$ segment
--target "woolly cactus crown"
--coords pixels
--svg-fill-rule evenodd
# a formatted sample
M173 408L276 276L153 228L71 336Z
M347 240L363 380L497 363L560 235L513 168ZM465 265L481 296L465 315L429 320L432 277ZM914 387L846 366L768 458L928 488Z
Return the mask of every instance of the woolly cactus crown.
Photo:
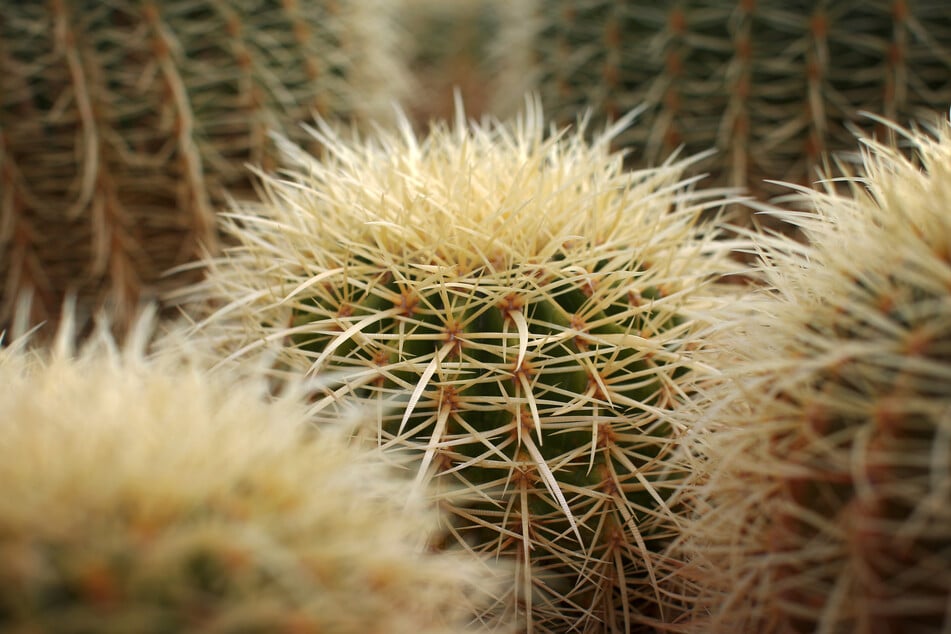
M18 345L0 351L0 472L4 492L0 499L0 629L6 631L105 632L219 632L463 632L472 615L464 606L490 588L492 572L451 554L422 554L422 541L435 527L434 510L370 453L352 448L330 431L316 432L307 422L300 386L288 386L284 396L268 401L261 377L209 373L182 357L147 361L136 344L118 351L109 340L103 339L75 355L64 344L51 353L25 351Z
M940 632L949 624L951 515L951 199L951 128L945 121L934 134L899 130L904 147L867 142L862 176L846 181L851 191L844 194L841 182L830 181L825 191L805 192L815 208L810 214L781 214L804 229L809 245L765 237L759 238L773 290L707 346L707 365L724 369L722 377L701 387L712 434L703 435L696 448L716 466L704 488L691 488L696 517L684 523L684 544L692 564L684 572L697 603L693 631Z

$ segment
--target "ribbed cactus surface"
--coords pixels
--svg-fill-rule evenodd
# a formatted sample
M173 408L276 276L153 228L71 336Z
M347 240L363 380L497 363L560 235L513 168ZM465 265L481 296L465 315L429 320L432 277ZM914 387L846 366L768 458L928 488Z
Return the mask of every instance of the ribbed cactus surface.
M588 144L582 131L548 136L539 108L532 104L525 115L512 123L438 125L422 140L409 131L351 143L323 128L316 132L327 153L320 160L288 145L288 168L264 179L265 203L233 211L227 232L240 242L212 264L201 293L216 311L199 324L194 336L215 340L232 360L268 350L282 374L335 370L350 378L313 405L318 420L355 401L378 413L363 435L389 453L409 456L418 485L432 485L450 514L451 538L482 558L515 560L519 577L486 619L527 618L533 632L632 630L669 615L674 601L653 588L670 565L656 556L675 528L675 516L664 500L685 475L669 457L681 430L667 419L682 397L678 380L691 369L700 312L723 301L714 283L733 267L716 229L697 222L702 211L725 204L720 192L695 191L682 178L684 162L639 172L624 172L622 155L609 152L610 133ZM462 502L442 496L462 491Z
M702 387L708 431L693 448L712 465L700 471L710 476L702 488L689 488L696 514L683 522L683 548L687 551L683 595L695 597L696 607L686 629L703 633L730 632L945 632L951 617L951 309L951 126L944 123L936 136L905 132L901 151L890 145L870 145L861 179L852 182L852 192L812 193L809 215L780 214L803 229L811 246L759 237L772 292L742 309L744 314L705 349L720 351L706 362L723 373Z
M123 0L108 3L89 0L50 0L46 2L7 2L0 13L0 269L3 280L0 322L8 321L18 298L29 289L34 295L34 320L55 317L64 292L77 290L87 311L105 302L122 318L130 316L140 299L152 297L165 269L188 261L217 244L213 209L230 194L249 192L247 163L271 166L274 150L267 136L271 128L296 135L298 123L316 112L327 117L361 121L386 114L404 86L405 75L393 52L386 3L277 0Z
M137 345L118 349L106 339L97 342L77 354L65 347L39 354L14 346L0 350L0 479L0 630L7 633L52 632L59 634L172 634L431 633L468 632L472 615L464 606L492 595L494 572L457 554L423 552L425 537L437 528L435 509L372 453L346 445L346 437L332 431L316 432L308 421L301 385L267 401L265 381L249 372L242 375L210 374L186 359L146 360Z
M590 106L598 117L616 117L628 110L645 104L644 123L623 135L618 143L632 148L638 161L657 162L683 144L690 153L716 148L719 154L705 166L721 184L749 187L763 196L783 191L762 181L766 179L811 183L825 153L853 150L850 123L860 123L860 110L898 119L931 116L931 110L945 111L951 101L951 13L945 0L800 0L681 0L659 3L630 0L533 0L534 16L531 20L509 20L505 39L513 49L527 49L534 53L511 67L495 102L503 112L527 89L539 90L546 107L559 122L569 122Z

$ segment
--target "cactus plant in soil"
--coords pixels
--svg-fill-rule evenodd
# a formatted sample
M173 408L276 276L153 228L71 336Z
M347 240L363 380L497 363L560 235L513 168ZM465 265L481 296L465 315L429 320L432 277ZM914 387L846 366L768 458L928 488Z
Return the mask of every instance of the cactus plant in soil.
M693 445L695 457L709 463L704 484L688 488L694 512L684 518L682 538L672 550L690 563L680 571L680 592L695 599L685 630L700 632L945 632L951 622L951 407L951 127L946 121L930 132L904 130L883 120L902 143L866 141L860 175L803 194L813 207L809 213L776 212L805 231L809 245L759 236L764 272L773 287L733 318L733 324L708 341L706 363L724 370L698 384L707 433Z
M78 292L82 313L93 313L101 303L111 307L117 325L135 313L139 302L182 280L160 276L166 269L190 260L217 243L213 210L229 196L251 193L245 163L266 164L275 156L267 135L272 128L294 134L297 121L319 114L345 120L385 119L405 89L407 73L399 63L386 2L266 0L123 0L115 2L80 0L5 3L0 20L0 269L4 284L0 304L0 327L7 325L21 297L33 295L33 322L57 318L64 293Z
M525 616L532 631L625 631L668 617L677 601L654 588L671 564L657 555L676 527L676 516L664 501L685 476L670 458L681 430L667 415L681 400L680 378L691 369L700 313L732 296L717 280L734 267L716 226L701 224L699 215L730 200L722 191L697 191L681 176L689 161L672 161L656 169L628 172L609 146L620 125L587 142L583 122L576 131L546 131L539 104L530 101L524 114L511 122L469 122L459 111L455 125L438 123L420 140L405 123L401 132L348 141L322 125L311 131L327 151L319 160L287 142L285 169L260 176L264 203L237 207L223 217L237 244L209 263L208 280L190 290L194 337L215 343L227 363L267 353L280 375L344 370L351 378L313 404L315 418L334 417L338 408L355 401L379 412L360 435L387 451L411 456L415 482L431 486L448 513L449 542L459 542L476 557L514 559L519 577L486 619Z
M915 118L951 104L951 18L944 0L847 0L842 2L763 0L682 0L666 3L602 0L533 0L511 10L524 14L531 4L532 19L502 20L506 28L499 36L509 50L527 51L502 70L494 110L503 115L518 105L514 99L529 89L538 90L556 121L571 121L581 109L591 107L600 117L609 118L646 103L645 123L618 138L620 144L636 148L644 160L657 161L682 144L692 153L715 147L720 151L702 167L712 172L718 183L746 187L763 197L783 192L763 179L809 184L828 153L853 149L852 126L863 123L858 113L866 111L897 120Z
M203 365L182 357L146 358L142 352L146 331L139 322L124 348L97 334L77 353L67 344L74 336L64 329L53 349L32 349L22 340L0 351L0 478L0 627L4 632L111 633L367 632L440 633L467 631L473 615L463 607L477 595L489 600L499 573L453 553L425 553L422 538L437 529L435 508L411 492L411 484L369 451L349 446L345 436L331 429L316 431L307 419L304 384L290 385L281 397L268 398L265 380L251 372L209 374Z

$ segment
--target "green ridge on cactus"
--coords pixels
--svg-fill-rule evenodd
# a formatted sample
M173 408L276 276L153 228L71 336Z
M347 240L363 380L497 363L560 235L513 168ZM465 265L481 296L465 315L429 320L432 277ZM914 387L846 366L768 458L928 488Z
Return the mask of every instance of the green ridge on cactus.
M696 191L681 176L689 161L673 162L653 170L627 172L608 146L620 127L586 142L584 129L547 133L538 105L512 123L465 123L460 112L455 126L436 124L425 139L417 139L405 123L401 136L384 134L348 142L321 125L314 133L326 150L319 160L286 143L287 165L279 173L261 175L266 203L233 209L226 231L240 243L209 264L209 278L193 292L207 304L193 336L217 342L229 362L257 354L274 356L279 373L342 371L348 381L313 404L315 419L330 424L339 409L357 402L378 414L361 435L394 456L406 456L418 484L431 484L450 516L451 538L481 558L514 559L520 567L518 581L485 618L496 621L526 615L534 632L555 632L576 625L584 631L609 631L653 624L675 609L676 599L658 594L654 586L673 564L655 556L673 532L677 517L664 501L685 476L670 456L681 430L667 416L683 396L678 381L689 371L703 312L733 296L715 282L734 268L716 227L698 222L702 212L728 202L722 191ZM443 496L462 492L462 501Z
M703 165L721 184L749 187L754 193L772 195L784 191L763 179L810 184L826 153L853 150L851 126L869 123L858 115L863 111L902 120L930 115L930 110L944 110L951 101L951 18L945 0L798 0L681 0L659 3L630 0L533 0L533 18L504 21L508 32L498 36L513 48L524 48L532 54L515 57L495 97L497 112L510 112L525 89L537 90L556 122L568 122L589 106L600 117L616 117L633 107L645 105L644 124L619 136L618 144L636 149L639 159L656 162L683 144L689 153L718 148L713 160Z
M103 304L111 309L118 325L135 314L138 303L183 280L161 275L217 246L214 209L231 196L251 195L247 163L272 166L275 153L267 135L274 129L297 135L297 123L318 112L329 119L361 122L390 120L391 102L402 96L408 80L396 54L387 6L383 1L209 0L54 0L6 3L0 19L0 207L0 278L0 327L9 325L19 301L29 292L34 296L30 323L57 319L63 295L78 290L81 311L91 313Z

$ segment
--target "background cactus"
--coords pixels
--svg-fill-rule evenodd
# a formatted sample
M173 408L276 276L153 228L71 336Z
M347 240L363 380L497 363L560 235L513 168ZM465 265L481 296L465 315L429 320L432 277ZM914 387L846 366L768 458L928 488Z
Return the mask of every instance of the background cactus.
M684 537L675 551L691 562L677 577L685 581L683 595L696 597L691 632L945 632L951 618L951 371L951 126L944 122L935 135L905 132L908 154L892 145L869 143L862 177L851 182L851 193L812 192L810 214L779 214L803 229L812 246L759 237L772 290L709 343L701 358L724 371L701 386L708 426L693 448L713 466L699 470L711 476L703 487L685 487L696 514L682 523Z
M477 556L512 558L520 565L519 580L487 619L526 614L534 631L627 631L670 614L674 598L659 595L653 585L669 564L656 556L676 521L664 500L684 476L668 458L680 430L667 420L680 397L679 377L690 368L697 312L723 301L712 285L733 266L715 228L697 223L702 211L725 204L722 192L695 191L681 177L686 161L636 173L623 171L623 156L608 151L614 130L587 144L583 129L547 137L539 107L531 103L527 113L512 124L438 124L420 141L405 123L402 136L386 135L350 144L322 125L314 134L326 151L320 161L287 144L288 166L278 174L263 176L264 203L227 213L227 232L240 243L209 265L209 279L194 292L216 310L196 325L194 336L216 341L232 360L267 350L275 355L281 372L345 371L351 379L314 405L315 418L334 417L340 404L355 401L380 411L363 435L387 450L413 455L417 484L432 483L449 513L451 536ZM462 489L460 503L443 496Z
M453 93L461 92L470 114L478 115L483 111L492 92L490 87L495 81L494 72L499 67L501 60L495 57L495 41L502 28L501 20L507 3L500 0L458 0L450 3L438 0L402 0L400 9L396 14L398 28L402 28L407 46L402 51L416 80L416 90L407 104L413 119L424 128L431 118L451 118L453 110Z
M317 112L326 117L360 121L385 119L406 86L406 73L394 53L396 32L390 28L389 5L384 1L210 0L124 0L106 3L89 0L50 0L46 2L5 3L0 20L0 269L4 284L0 307L0 327L9 320L17 299L29 290L34 296L34 321L56 317L65 290L79 290L81 311L92 311L99 302L110 304L119 320L131 316L142 298L148 299L176 278L160 280L160 273L197 256L201 248L215 249L216 239L213 209L227 197L250 192L247 164L271 166L274 152L266 134L270 128L297 134L297 123Z
M265 382L250 376L211 375L181 359L145 360L137 344L117 351L106 339L76 355L62 346L50 353L32 353L17 345L0 351L0 455L0 628L5 632L109 633L394 632L463 632L473 615L464 606L489 597L497 572L453 554L423 554L423 541L436 527L435 512L372 453L347 446L345 437L332 430L315 431L308 421L302 391L293 388L278 399L264 402Z
M535 55L509 67L494 100L496 113L513 111L525 89L538 89L546 107L557 122L570 122L587 106L601 117L615 117L645 103L644 123L619 136L618 143L635 149L639 160L656 163L683 144L689 153L718 148L714 160L702 165L721 184L749 187L763 197L784 191L762 179L810 184L826 153L854 148L849 124L857 124L860 110L905 120L946 109L951 100L951 15L945 0L812 0L793 2L782 0L681 0L664 3L605 0L533 0L534 20L506 20L508 49L529 48Z

